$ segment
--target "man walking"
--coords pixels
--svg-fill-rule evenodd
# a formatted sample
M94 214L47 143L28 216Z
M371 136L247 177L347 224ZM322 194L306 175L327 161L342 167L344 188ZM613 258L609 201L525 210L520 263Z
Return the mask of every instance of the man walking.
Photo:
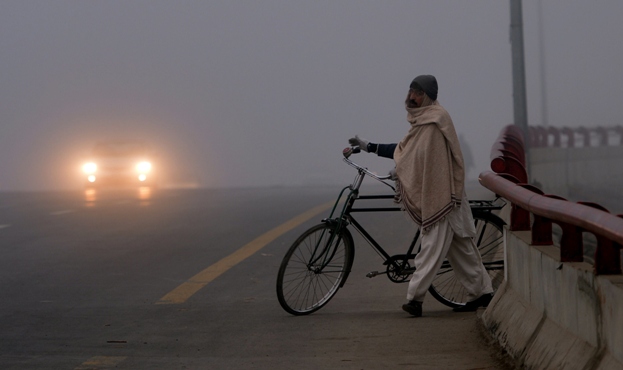
M436 78L431 75L421 75L412 80L405 104L410 130L398 144L375 144L356 136L348 141L353 146L358 146L365 151L395 160L396 168L390 172L396 183L396 200L413 220L421 227L422 235L421 249L414 261L416 269L410 281L407 294L407 303L402 306L403 310L416 317L422 316L422 304L426 293L445 258L449 260L455 273L466 289L469 301L463 306L453 309L458 312L473 311L490 303L493 291L490 278L484 266L479 252L472 238L475 234L474 222L464 188L465 168L458 138L450 114L437 102L438 86Z

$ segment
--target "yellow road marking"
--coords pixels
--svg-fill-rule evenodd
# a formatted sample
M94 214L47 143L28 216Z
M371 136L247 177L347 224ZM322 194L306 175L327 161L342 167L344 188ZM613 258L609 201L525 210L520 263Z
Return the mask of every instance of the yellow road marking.
M116 366L127 358L124 356L94 356L77 367L73 370L83 370L104 369L116 367Z
M71 209L66 209L68 210L63 210L52 212L51 211L50 215L55 216L71 213L75 212L75 210Z
M330 202L325 204L315 207L301 214L273 229L265 233L228 256L224 258L200 272L161 298L156 304L179 304L183 303L199 290L225 272L252 255L274 240L278 237L303 223L322 212L333 206L335 202Z

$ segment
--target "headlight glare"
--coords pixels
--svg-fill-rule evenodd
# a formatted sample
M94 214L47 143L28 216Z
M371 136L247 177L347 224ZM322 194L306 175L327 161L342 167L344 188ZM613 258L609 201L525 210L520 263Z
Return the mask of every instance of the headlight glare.
M136 170L141 173L146 173L150 171L152 166L150 162L145 161L138 163L136 166Z
M96 172L97 170L97 166L95 163L91 162L87 163L85 163L82 168L82 169L85 174L92 174Z

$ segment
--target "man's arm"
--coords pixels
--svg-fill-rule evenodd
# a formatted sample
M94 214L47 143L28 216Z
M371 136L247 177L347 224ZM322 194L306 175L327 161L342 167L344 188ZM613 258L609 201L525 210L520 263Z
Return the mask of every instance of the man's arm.
M370 153L376 153L378 156L393 159L393 157L394 151L397 145L396 143L388 144L380 144L370 143L369 142L368 147Z
M390 144L380 144L372 143L365 139L361 138L357 135L353 138L349 138L349 144L354 147L359 147L363 151L371 153L375 153L379 156L387 158L393 159L393 155L395 148L397 145L396 143Z

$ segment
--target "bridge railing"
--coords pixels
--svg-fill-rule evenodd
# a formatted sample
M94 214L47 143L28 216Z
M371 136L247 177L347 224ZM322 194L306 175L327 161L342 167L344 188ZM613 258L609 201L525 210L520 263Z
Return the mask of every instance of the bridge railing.
M600 126L592 128L582 127L573 128L567 127L562 128L537 126L530 126L528 130L529 132L529 143L530 147L538 148L547 147L565 147L569 148L578 147L587 147L608 146L623 145L623 126Z
M532 245L553 245L552 224L556 224L563 230L560 242L560 262L583 262L584 249L582 234L587 232L594 234L597 241L594 262L594 272L599 275L610 274L621 274L621 249L623 245L623 215L614 215L598 204L587 202L572 202L554 194L545 194L538 188L529 184L525 163L525 146L522 132L515 125L509 125L502 130L491 150L491 171L486 171L480 174L479 180L482 185L511 203L509 228L514 231L532 230ZM552 131L546 132L540 131L546 138Z
M561 196L567 199L580 200L589 199L619 213L623 212L623 200L620 196L619 190L623 181L623 168L621 164L623 157L623 126L580 127L568 127L558 128L552 127L530 126L525 141L530 150L528 172L529 182L539 187L547 193Z

